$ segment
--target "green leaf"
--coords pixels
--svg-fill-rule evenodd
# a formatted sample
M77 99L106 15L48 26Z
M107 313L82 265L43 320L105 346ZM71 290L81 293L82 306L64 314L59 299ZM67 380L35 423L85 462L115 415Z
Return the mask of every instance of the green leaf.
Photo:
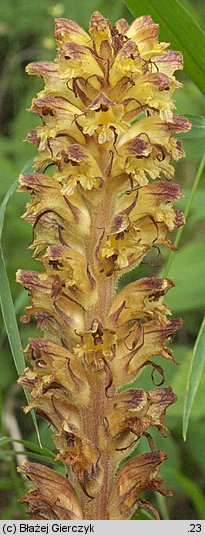
M39 446L32 442L27 440L20 439L16 439L12 437L4 436L0 438L0 446L12 443L18 443L23 445L28 449L36 453L44 456L49 457L52 459L55 459L55 454L49 449L44 447L44 448L39 447Z
M161 514L161 518L165 520L169 520L169 513L167 505L167 501L165 497L160 494L161 493L156 492L155 494L159 512Z
M19 312L20 311L25 308L25 307L28 302L28 295L25 289L23 287L18 294L16 299L14 302L14 306L15 314L16 316ZM3 346L4 342L4 341L6 337L6 331L5 326L3 326L0 335L0 351Z
M0 241L2 235L4 220L5 214L8 202L11 196L16 192L18 185L18 179L14 181L14 182L9 189L6 195L5 196L0 208Z
M22 451L18 450L18 455L24 455L28 457L28 458L37 459L40 461L51 464L55 464L56 463L55 459L52 458L47 456L42 455L39 453L34 453L29 451L23 450ZM8 450L10 449L6 450L5 449L4 454L7 456L12 456L16 457L16 451L14 450ZM62 462L57 462L60 463L61 463L62 466Z
M1 245L0 246L0 302L2 313L3 318L12 354L16 369L19 375L21 374L25 367L25 363L24 356L21 350L21 342L17 323L11 294L10 287L5 264L3 253ZM33 420L37 435L40 446L41 446L41 443L37 423L34 411L32 409L31 415ZM29 397L27 392L24 388L24 392L27 400L29 403Z
M205 360L205 317L204 317L197 339L194 347L192 359L188 377L186 393L185 398L184 412L183 419L183 435L185 441L190 417L191 411L195 397L202 374L204 368Z
M21 349L22 347L13 303L4 257L1 243L1 239L3 228L6 209L9 200L16 190L18 186L18 180L16 180L8 191L0 207L0 305L7 335L16 369L19 375L21 374L25 367L25 361L23 353ZM40 446L41 446L40 438L36 419L34 411L32 410L31 414L34 424ZM21 173L27 173L32 170L32 164L33 160L29 160L23 169ZM29 401L29 397L27 392L24 388L24 391L27 401Z
M137 510L134 514L131 519L134 520L153 520L155 519L152 514L148 510L142 509L141 511Z
M3 319L5 324L7 334L11 350L16 368L18 374L21 374L25 367L25 362L23 354L21 350L21 342L17 323L15 315L13 303L5 263L2 248L0 245L0 301L2 312Z
M179 0L142 0L123 0L135 18L143 15L151 15L155 23L159 23L160 27L160 39L171 43L171 48L182 51L184 58L184 70L188 76L192 79L201 91L205 93L204 75L205 69L205 34L196 21L189 12Z

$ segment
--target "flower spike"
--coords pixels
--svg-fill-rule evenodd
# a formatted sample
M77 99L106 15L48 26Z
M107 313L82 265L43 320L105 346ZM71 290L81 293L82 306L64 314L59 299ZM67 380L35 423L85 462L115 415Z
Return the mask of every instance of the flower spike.
M126 519L142 508L149 508L157 519L157 510L140 495L147 491L157 491L168 496L158 472L167 455L155 449L152 433L154 427L165 437L168 432L165 422L166 409L177 400L171 387L163 387L164 367L154 361L158 355L175 363L167 343L182 325L182 320L170 318L171 311L164 303L165 294L175 285L170 279L151 277L139 278L116 294L117 282L121 275L138 266L149 251L162 245L175 250L169 234L183 223L183 214L172 206L182 195L180 187L170 182L174 174L173 161L184 156L182 144L174 135L189 130L190 121L175 114L174 90L181 86L173 74L183 66L181 53L169 50L169 45L158 41L158 27L149 16L140 17L130 25L122 18L113 25L97 11L91 16L88 33L74 22L63 18L57 19L55 34L58 52L54 62L36 62L27 66L26 73L43 77L44 87L32 102L30 111L40 116L41 124L26 137L38 150L33 173L21 175L19 190L29 192L32 198L23 217L32 225L34 257L41 261L41 272L18 270L17 279L28 291L32 300L21 318L25 324L34 315L37 323L37 339L31 338L25 352L30 363L18 380L29 391L30 401L24 412L34 410L51 424L57 454L56 460L64 461L66 477L42 465L27 462L20 470L32 480L34 486L21 501L29 503L29 514L35 519ZM160 377L157 387L149 391L135 387L134 381L145 366L150 373L156 387L155 371ZM143 435L147 438L147 452L134 457L134 451ZM131 454L132 458L119 468L118 463Z

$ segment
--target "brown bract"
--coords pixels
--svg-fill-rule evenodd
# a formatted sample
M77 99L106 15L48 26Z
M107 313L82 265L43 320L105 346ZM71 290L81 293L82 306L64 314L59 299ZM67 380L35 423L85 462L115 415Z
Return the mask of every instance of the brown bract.
M180 187L170 182L174 174L173 161L184 156L182 144L174 135L189 130L190 121L175 114L174 90L181 86L173 74L183 65L181 53L169 50L169 45L158 41L158 25L148 16L137 18L130 27L123 18L113 26L98 11L92 14L88 33L72 21L63 18L56 21L57 56L53 62L35 62L26 67L27 72L44 79L44 87L32 102L30 111L39 115L41 123L26 138L39 150L34 162L34 173L21 175L19 190L29 192L32 197L23 216L33 227L32 254L41 262L41 271L18 270L16 279L28 290L31 301L21 319L24 324L34 315L37 323L37 337L30 339L25 352L30 363L18 381L30 392L30 402L25 412L34 409L51 424L58 460L62 460L79 493L79 500L68 479L42 465L27 463L22 469L36 486L21 500L29 502L29 514L35 519L129 519L137 508L149 507L157 518L157 510L139 496L146 491L166 493L158 473L166 454L155 450L152 434L153 426L165 436L168 432L165 422L166 409L177 399L170 387L161 387L164 381L164 369L156 359L160 356L174 363L171 349L167 344L182 324L182 320L169 318L170 310L164 303L165 294L175 285L170 279L153 277L137 279L116 293L118 278L132 268L136 268L149 251L162 245L174 250L169 234L183 224L183 214L172 206L182 195ZM120 470L116 463L132 452L143 435L148 439L148 453L130 459ZM134 383L145 366L157 388L147 391L136 387Z
M29 491L25 497L20 502L29 502L29 512L33 519L62 519L77 520L82 518L82 511L76 493L65 477L42 465L36 463L24 462L20 470L21 473L26 474L33 484L33 490Z

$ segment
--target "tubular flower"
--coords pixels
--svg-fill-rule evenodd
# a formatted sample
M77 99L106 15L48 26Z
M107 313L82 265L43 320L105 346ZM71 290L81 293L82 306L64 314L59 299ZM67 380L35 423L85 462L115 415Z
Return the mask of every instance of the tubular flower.
M34 519L129 519L136 509L147 507L158 517L156 511L140 494L155 490L167 495L158 473L166 454L155 450L150 428L155 427L165 436L168 432L164 421L166 410L177 398L170 387L161 387L164 380L163 367L154 360L158 356L175 362L167 342L181 326L181 319L169 319L170 310L163 302L165 294L175 285L171 280L146 277L129 284L116 294L116 282L122 274L137 266L151 249L164 245L174 250L168 234L183 224L183 215L172 206L182 194L178 185L168 182L174 175L172 160L177 160L184 155L181 143L173 134L190 129L188 120L174 114L173 91L180 86L174 76L174 71L182 68L182 54L168 50L168 43L158 43L158 27L149 16L139 17L130 27L123 18L113 26L100 13L96 12L92 15L88 34L72 21L61 19L56 20L56 35L58 54L55 62L37 62L27 66L27 73L41 76L46 84L32 103L30 110L40 116L42 124L28 134L28 140L39 149L34 164L34 172L20 177L20 190L31 192L32 198L23 217L33 226L33 241L31 246L42 267L40 272L18 270L17 279L29 292L31 302L22 318L24 324L34 314L40 334L39 338L30 340L25 352L30 363L18 381L30 392L30 402L25 411L35 410L51 424L58 460L63 460L67 472L75 483L76 492L67 478L39 464L26 463L21 470L33 481L34 487L22 500L29 503L29 512ZM150 391L136 388L134 384L122 391L118 389L134 382L142 368L152 366L152 378L157 387ZM143 435L148 439L148 452L132 458L119 469L118 462L133 451ZM155 372L160 374L160 383L155 383Z

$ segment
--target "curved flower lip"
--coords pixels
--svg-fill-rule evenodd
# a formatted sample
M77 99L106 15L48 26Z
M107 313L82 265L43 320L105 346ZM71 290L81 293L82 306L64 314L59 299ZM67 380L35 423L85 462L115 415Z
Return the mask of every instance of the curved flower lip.
M88 496L93 498L99 490L101 486L103 474L100 462L100 453L98 449L91 440L87 438L85 434L71 422L64 421L61 434L55 436L56 447L62 451L57 456L57 460L63 460L68 468L72 468L78 479L83 490Z
M29 491L24 498L19 501L22 502L30 502L29 510L33 519L66 519L75 520L82 519L83 515L77 495L70 483L64 476L49 468L37 463L24 462L18 471L28 476L33 482L35 487L33 491Z
M101 92L100 92L96 98L94 100L89 106L89 109L97 111L100 109L102 111L107 111L107 109L115 103L107 97L105 93Z
M41 117L43 122L43 126L38 126L36 130L41 140L40 148L44 149L47 141L48 148L48 138L54 138L61 135L67 135L76 140L76 142L84 143L84 138L77 124L77 118L81 115L82 111L64 98L50 96L50 97L46 97L33 99L30 111L39 114Z
M130 26L129 27L126 33L128 37L132 39L136 34L137 32L143 28L152 27L153 23L153 20L151 16L149 15L143 15L134 20ZM156 26L160 27L158 25L154 25Z
M61 150L61 152L56 154L56 163L59 169L53 176L55 180L57 179L63 186L61 193L73 194L76 190L78 185L80 185L84 191L94 188L98 189L102 189L104 181L102 175L99 165L91 153L79 144L71 144Z
M134 77L138 75L142 74L143 70L142 60L141 60L138 48L134 42L130 41L126 41L121 48L118 53L111 67L109 75L109 79L111 86L115 86L116 83L124 76Z
M135 137L141 135L145 132L145 140L148 140L152 145L157 144L155 143L167 146L171 135L171 133L185 132L191 129L191 125L190 121L186 118L180 116L174 115L172 121L168 122L162 119L158 116L150 116L145 119L141 119L133 124L125 134L121 135L116 146L118 150L127 142L131 140Z
M114 217L118 217L119 214L124 215L133 215L132 220L135 216L138 212L138 219L148 213L150 214L154 214L156 207L160 208L160 204L169 204L175 202L183 196L183 193L180 186L176 184L169 183L165 181L159 181L156 183L150 184L140 188L139 190L131 192L128 194L124 194L121 198L116 201Z
M176 363L172 357L172 350L165 346L165 341L174 335L176 331L182 327L183 323L181 319L176 319L166 320L164 317L164 320L160 320L156 319L148 321L141 325L138 321L133 321L133 325L129 326L129 322L123 326L120 326L118 333L118 343L116 355L111 364L111 369L113 380L113 385L118 388L124 385L125 377L127 384L135 380L139 372L151 358L160 356L171 361L171 362Z
M34 367L34 372L28 369L22 379L21 383L27 378L34 379L34 390L31 389L31 393L34 398L46 390L53 381L55 385L64 389L69 393L70 401L76 403L77 399L80 406L89 402L90 390L88 380L83 366L82 365L69 350L59 345L44 339L30 339L29 344L25 350L25 352ZM36 384L35 377L37 381Z
M114 210L114 214L109 226L102 237L96 252L96 256L100 269L108 275L118 271L129 266L137 266L143 257L151 247L163 244L172 249L174 247L168 239L168 233L183 223L183 216L179 211L175 211L172 207L172 202L180 198L182 194L179 186L162 181L142 187L137 190L122 196L117 200Z
M145 22L149 22L143 26L139 27L140 26L135 25L135 20L130 27L127 32L127 36L135 42L143 59L148 60L152 59L155 55L159 54L163 54L166 49L167 49L169 45L168 43L158 42L159 25L154 23L150 20Z
M79 229L80 234L89 234L90 228L90 216L87 208L80 195L76 193L71 196L67 195L62 195L61 190L61 186L58 182L48 175L32 173L30 174L20 176L20 191L31 191L39 196L36 201L30 201L27 206L27 211L24 218L35 226L36 224L44 213L55 212L63 220L68 224L75 225L75 229Z
M70 126L73 121L74 116L80 114L81 110L74 106L64 99L55 97L46 97L42 98L35 98L33 99L31 108L29 110L42 116L46 120L48 116L56 118L60 121L67 123L67 126ZM57 119L53 119L54 122Z
M169 76L172 76L175 71L183 69L183 57L181 52L177 51L167 50L164 55L158 56L153 57L153 61L159 71L159 72L163 72Z
M82 100L75 95L74 95L71 83L70 81L66 81L61 78L59 72L59 67L57 63L50 62L46 61L36 62L31 63L26 66L26 72L30 75L35 75L40 76L44 79L45 87L38 94L38 98L51 97L62 98L66 100L79 109L81 109L83 105Z
M74 21L66 19L67 18L57 18L55 22L56 22L56 26L55 35L56 39L60 46L70 41L81 45L87 45L91 46L92 42L90 37L85 31L85 30L76 23Z
M65 288L59 276L50 276L46 274L40 274L37 272L33 272L18 270L17 275L17 281L23 285L31 293L32 301L31 300L32 305L26 308L29 317L22 318L23 323L28 322L31 314L35 314L36 318L41 318L42 322L41 327L44 332L46 328L47 319L45 315L50 316L56 323L56 330L58 330L57 326L60 326L63 335L67 331L67 335L66 340L77 340L76 332L82 331L84 329L85 321L85 310L80 301L75 300L70 291ZM43 317L40 316L43 313Z
M91 370L89 371L100 373L98 372L103 371L108 372L110 363L115 356L117 336L115 330L111 330L103 326L99 319L95 318L92 322L90 330L88 330L82 334L78 334L82 341L74 347L74 352L77 357L81 359L86 369Z
M186 118L175 114L173 117L173 119L170 123L169 121L169 128L171 132L177 133L182 132L186 132L190 130L192 126L192 125L191 121Z
M85 140L77 124L77 118L81 115L82 111L64 98L57 97L53 96L49 97L46 96L33 99L30 111L31 111L40 115L44 125L36 127L36 131L41 141L39 148L39 150L44 150L47 146L49 150L49 142L50 138L55 138L59 136L68 136L78 142L83 144Z
M80 253L70 247L53 245L47 248L46 254L42 257L42 261L45 266L49 272L49 266L52 266L51 274L56 275L60 275L62 280L64 280L66 288L74 287L74 291L78 290L84 293L89 294L95 290L96 286L96 281L90 272L88 263L86 257ZM82 280L82 271L84 273L84 277Z
M127 156L132 156L139 157L143 156L147 157L150 154L151 150L149 141L141 138L139 136L135 136L130 140L126 143L126 150Z
M37 75L41 76L45 79L52 77L58 78L57 75L58 71L58 67L55 63L47 61L41 61L43 62L38 61L40 62L33 62L27 65L25 69L26 73L30 75Z
M37 398L30 401L28 406L24 408L25 414L29 411L34 408L37 410L38 414L42 416L46 416L46 419L54 426L55 430L59 433L62 431L62 427L67 421L73 424L73 427L80 428L81 425L80 412L68 399L67 393L64 392L63 391L53 387L48 390Z
M154 451L134 457L130 460L118 471L116 479L109 498L109 519L124 519L124 516L129 517L133 514L134 509L141 507L139 496L142 492L147 490L152 491L157 491L164 495L170 495L170 493L165 491L163 480L159 479L158 475L161 465L167 458L166 454L162 451ZM151 508L150 504L146 502L146 506Z
M103 78L103 72L100 65L102 63L98 57L94 55L92 49L88 47L81 44L77 44L73 42L69 42L64 44L61 48L59 52L59 57L58 61L59 67L59 74L62 79L67 79L67 77L75 78L78 77L88 77L93 75L94 72L96 76Z
M40 142L40 138L37 135L36 129L32 129L32 130L28 132L26 139L29 143L33 143L36 147L38 147Z
M168 406L174 403L177 398L174 394L171 387L152 390L147 392L141 389L130 389L117 394L109 401L101 430L102 439L101 440L102 448L113 449L113 454L118 460L129 454L136 447L136 443L144 433L146 437L146 430L152 426L156 426L163 435L167 435L168 430L164 422L165 413Z
M152 277L148 278L143 278L129 284L123 289L120 292L115 298L108 315L108 320L111 326L118 327L128 321L133 319L142 318L152 319L154 317L160 318L166 314L169 314L169 308L162 304L164 296L169 289L173 288L174 284L170 279L159 279Z
M137 118L137 116L145 110L148 111L159 111L161 119L172 120L174 104L170 97L175 89L181 85L178 82L169 78L168 76L163 73L146 73L138 76L133 84L128 87L127 94L123 96L123 103L125 107L125 119L130 121ZM116 95L115 88L113 91L114 96Z
M155 218L156 222L163 221L163 216L165 223L168 223L166 216L170 215L170 219L174 224L175 218L175 212L171 205L183 196L182 190L179 185L170 183L163 181L159 181L156 183L150 184L140 188L139 190L124 195L116 202L113 220L111 223L111 233L115 233L125 229L129 221L133 223L138 221L142 218L150 215Z

